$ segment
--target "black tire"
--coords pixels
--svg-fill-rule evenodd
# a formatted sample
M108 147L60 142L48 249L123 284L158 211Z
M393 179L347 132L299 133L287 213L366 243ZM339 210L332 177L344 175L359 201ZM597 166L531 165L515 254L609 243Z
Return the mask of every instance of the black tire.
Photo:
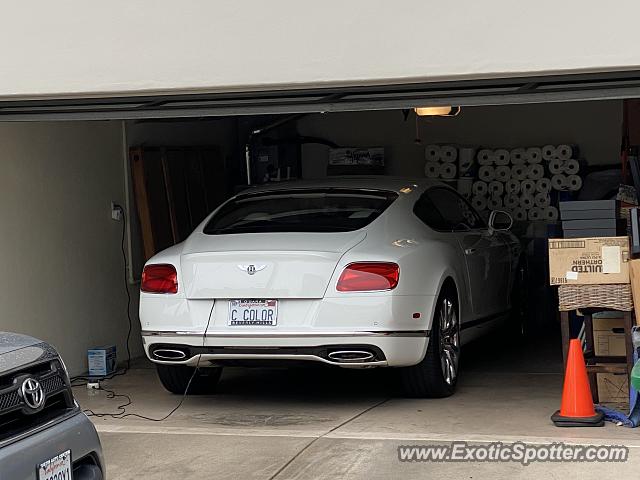
M190 390L186 394L213 394L216 390L217 384L220 378L222 371L222 367L212 368L199 368L195 374L195 368L181 365L174 365L156 364L158 376L164 388L170 392L175 394L184 395L188 385Z
M521 260L518 265L512 288L510 303L511 303L511 314L507 320L509 323L507 330L510 334L511 340L524 341L530 334L530 329L528 316L529 314L527 288L527 270L525 261Z
M413 366L401 368L400 374L403 390L407 396L423 398L441 398L450 396L455 392L458 376L460 345L460 325L457 302L457 297L453 289L449 289L440 295L433 321L429 343L425 356L421 362ZM443 311L449 303L455 315L456 325L448 331L454 332L457 339L457 355L455 359L455 373L449 381L445 376L445 370L443 357L445 348L442 341L442 327Z

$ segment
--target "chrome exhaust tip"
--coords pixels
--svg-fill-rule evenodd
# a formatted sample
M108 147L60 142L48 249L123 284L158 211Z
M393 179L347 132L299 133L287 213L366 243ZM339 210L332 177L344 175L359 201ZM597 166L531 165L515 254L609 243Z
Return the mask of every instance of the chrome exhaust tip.
M375 359L375 355L371 352L362 350L342 350L330 352L327 356L330 360L340 363L358 363L367 362L371 361Z
M152 354L155 359L166 361L179 361L184 360L188 357L184 351L175 349L161 349L163 348L154 350Z

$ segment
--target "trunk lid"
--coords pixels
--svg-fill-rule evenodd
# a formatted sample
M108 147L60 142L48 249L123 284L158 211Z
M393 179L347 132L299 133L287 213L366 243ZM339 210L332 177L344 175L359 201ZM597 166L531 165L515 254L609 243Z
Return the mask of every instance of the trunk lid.
M367 235L362 231L333 233L266 233L219 235L195 235L186 243L181 260L182 281L187 299L263 298L267 299L296 298L322 298L340 258L349 250L362 241Z

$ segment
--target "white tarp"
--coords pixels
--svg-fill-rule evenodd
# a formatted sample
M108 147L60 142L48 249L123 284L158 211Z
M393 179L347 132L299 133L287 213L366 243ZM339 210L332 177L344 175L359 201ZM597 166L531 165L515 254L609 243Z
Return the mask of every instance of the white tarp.
M436 0L326 0L314 2L295 0L133 0L111 0L103 2L76 0L18 2L3 0L0 36L0 97L28 97L54 95L119 94L237 90L255 90L276 87L328 85L350 85L636 69L640 67L640 50L637 46L636 19L640 17L640 2L629 0L606 2L587 0L538 0L526 3L510 0L462 0L457 2Z

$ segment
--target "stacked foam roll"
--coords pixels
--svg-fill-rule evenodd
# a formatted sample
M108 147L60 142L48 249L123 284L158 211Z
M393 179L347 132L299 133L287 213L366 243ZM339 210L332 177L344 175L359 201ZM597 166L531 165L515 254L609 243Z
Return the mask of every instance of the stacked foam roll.
M546 145L542 148L543 158L547 163L547 169L550 175L551 185L554 190L563 191L579 191L582 187L582 178L578 175L580 171L580 162L578 159L578 150L576 146L565 144L559 145Z
M516 220L545 221L555 221L558 217L558 211L552 204L552 190L569 190L576 191L581 188L582 182L579 176L580 163L577 159L577 147L568 144L554 145L549 144L542 147L533 146L529 147L501 148L492 149L484 148L477 150L475 159L478 166L477 179L472 186L472 202L478 210L504 209L510 212Z
M451 145L440 145L432 144L425 147L425 159L426 161L424 169L425 176L429 178L451 180L456 178L458 174L457 164L458 156L458 147ZM465 151L465 160L470 155Z

